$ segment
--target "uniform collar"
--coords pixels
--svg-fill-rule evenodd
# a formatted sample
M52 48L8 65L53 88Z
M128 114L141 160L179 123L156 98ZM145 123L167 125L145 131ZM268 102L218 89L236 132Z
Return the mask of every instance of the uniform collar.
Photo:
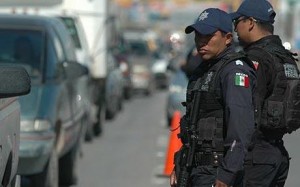
M231 45L229 46L215 58L207 61L203 61L200 65L199 64L193 73L190 79L191 80L195 80L203 73L201 72L206 72L214 65L227 55L233 52L234 52L234 47L235 46Z
M210 60L206 62L203 62L211 65L210 66L210 67L214 65L214 64L218 62L223 58L230 53L234 52L234 48L233 45L231 45L229 46L215 58Z
M252 43L245 47L245 51L246 50L252 47L253 46L260 46L258 45L264 46L269 44L282 45L282 42L279 36L277 35L271 35L264 37Z

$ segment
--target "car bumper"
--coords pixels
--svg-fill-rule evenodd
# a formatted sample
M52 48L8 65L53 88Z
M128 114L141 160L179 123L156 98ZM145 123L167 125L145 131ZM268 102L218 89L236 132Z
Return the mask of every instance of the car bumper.
M30 134L23 135L21 134L20 142L19 161L18 170L18 174L23 175L29 175L36 174L42 172L45 167L47 163L54 146L55 138L54 133L48 133L47 135L43 136L38 136L33 134L29 135Z
M139 89L137 90L142 89L148 89L149 85L149 80L134 80L133 83L133 89Z

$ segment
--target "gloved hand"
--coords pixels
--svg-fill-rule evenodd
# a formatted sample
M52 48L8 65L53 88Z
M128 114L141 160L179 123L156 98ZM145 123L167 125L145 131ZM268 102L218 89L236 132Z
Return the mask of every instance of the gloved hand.
M170 186L172 187L176 187L177 183L176 174L175 175L175 170L173 169L172 173L171 171L170 180Z
M228 185L219 180L216 180L215 185L212 186L214 187L230 187Z

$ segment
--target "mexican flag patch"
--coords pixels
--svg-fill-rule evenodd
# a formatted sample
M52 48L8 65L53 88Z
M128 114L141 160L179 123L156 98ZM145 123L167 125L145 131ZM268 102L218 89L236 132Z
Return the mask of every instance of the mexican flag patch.
M249 86L249 79L248 75L241 73L236 73L235 76L235 84L236 86L240 86L248 88Z

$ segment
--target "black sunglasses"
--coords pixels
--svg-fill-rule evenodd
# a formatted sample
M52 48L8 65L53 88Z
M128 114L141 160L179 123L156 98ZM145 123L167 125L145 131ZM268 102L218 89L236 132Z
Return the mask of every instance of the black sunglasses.
M234 20L233 21L234 28L236 28L239 22L245 20L249 18L250 17L240 17Z

